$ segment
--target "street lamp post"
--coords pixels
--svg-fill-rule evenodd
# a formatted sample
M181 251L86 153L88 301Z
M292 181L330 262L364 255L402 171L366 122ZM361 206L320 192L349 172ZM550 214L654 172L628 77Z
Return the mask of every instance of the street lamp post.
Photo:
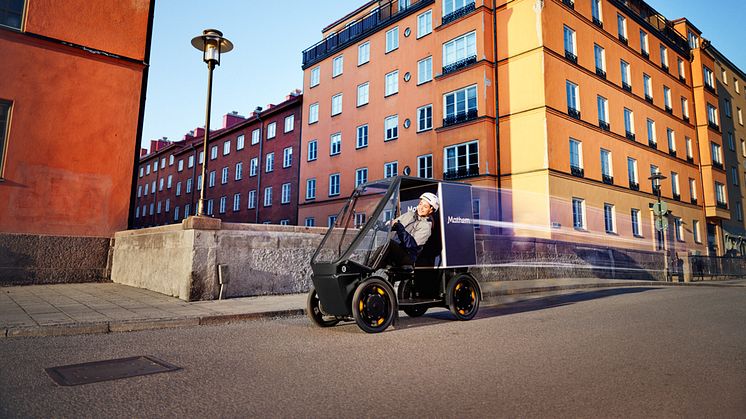
M221 31L214 29L205 29L202 35L195 37L191 40L191 44L197 49L203 52L203 61L208 65L208 83L207 90L205 130L204 134L202 152L203 159L202 164L200 184L200 196L198 204L197 216L205 216L204 206L205 184L206 169L208 160L207 149L209 138L213 71L216 66L220 65L220 58L222 53L227 53L233 49L233 45L230 41L223 37Z
M661 181L668 178L660 173L656 172L647 179L652 180L657 198L657 204L653 205L653 211L656 218L655 228L657 232L655 237L660 244L659 247L663 252L664 274L667 281L669 275L668 268L668 256L665 244L665 231L667 231L667 219L663 218L667 215L668 210L667 205L661 201Z

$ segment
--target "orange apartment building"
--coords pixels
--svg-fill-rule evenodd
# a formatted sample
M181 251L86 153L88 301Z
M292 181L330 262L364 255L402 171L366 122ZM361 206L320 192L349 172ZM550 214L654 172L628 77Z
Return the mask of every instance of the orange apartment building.
M633 249L706 253L706 225L713 225L713 245L722 237L712 184L704 187L700 171L702 144L698 142L696 98L687 42L666 19L642 1L592 0L575 1L404 0L372 1L323 29L323 41L304 51L304 112L300 182L299 222L324 226L343 200L360 181L400 174L448 179L511 190L511 197L500 210L503 219L516 222L515 234L580 243L604 243ZM656 234L651 204L658 200L649 177L653 171L667 176L660 190L669 207L667 234ZM704 208L712 204L712 217L705 217Z
M134 195L134 169L138 156L146 90L154 5L154 0L136 0L124 2L93 2L81 0L20 0L2 2L0 9L0 49L3 59L0 71L0 209L0 284L99 280L104 279L110 239L116 231L127 229L130 210Z

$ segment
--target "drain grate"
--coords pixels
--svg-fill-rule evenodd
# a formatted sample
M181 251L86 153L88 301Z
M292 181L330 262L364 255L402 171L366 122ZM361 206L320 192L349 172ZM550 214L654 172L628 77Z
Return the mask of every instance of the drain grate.
M117 359L62 366L44 369L57 384L64 386L72 386L119 379L165 372L180 370L181 368L150 356L139 356L127 358Z

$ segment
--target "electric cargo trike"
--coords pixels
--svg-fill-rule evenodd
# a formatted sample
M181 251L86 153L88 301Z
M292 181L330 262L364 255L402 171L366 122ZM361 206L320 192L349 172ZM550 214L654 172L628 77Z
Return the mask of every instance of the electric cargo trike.
M313 286L308 293L307 314L316 325L323 327L333 326L342 321L355 321L362 330L369 333L382 332L396 320L400 309L411 317L421 316L431 307L446 307L459 320L470 320L477 314L481 298L479 283L469 269L476 264L475 235L472 219L472 185L402 176L361 184L352 194L336 218L331 217L331 225L311 260ZM386 257L395 247L391 221L404 212L413 210L424 192L436 193L440 200L440 208L432 216L432 233L419 254L414 265L394 266L385 262L391 259Z

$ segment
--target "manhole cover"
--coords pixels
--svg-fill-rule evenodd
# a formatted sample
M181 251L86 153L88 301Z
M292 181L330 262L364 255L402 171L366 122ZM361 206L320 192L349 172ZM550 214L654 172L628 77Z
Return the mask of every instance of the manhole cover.
M150 356L138 356L134 357L93 362L49 368L44 369L54 381L60 385L67 386L72 386L119 379L165 372L175 371L181 368Z

